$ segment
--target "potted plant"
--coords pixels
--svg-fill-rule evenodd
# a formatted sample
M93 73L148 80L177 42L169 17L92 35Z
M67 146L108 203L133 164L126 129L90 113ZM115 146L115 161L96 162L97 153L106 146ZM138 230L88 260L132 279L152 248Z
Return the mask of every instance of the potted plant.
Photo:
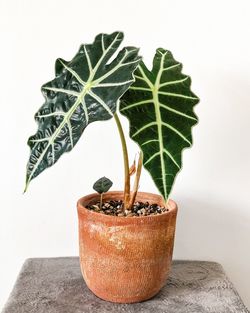
M148 69L138 55L138 49L133 47L123 48L115 58L114 56L124 36L120 31L109 35L99 34L93 43L81 45L80 49L71 61L57 60L55 67L56 78L42 86L42 92L46 100L35 116L38 126L37 133L28 139L31 152L27 167L25 192L30 182L44 170L56 163L63 153L70 151L76 145L84 130L90 123L114 118L121 139L125 171L124 190L107 192L113 183L104 176L94 184L95 193L81 198L78 202L80 260L82 273L87 285L97 296L108 301L130 303L149 299L157 293L165 283L171 264L174 241L177 207L176 203L168 198L175 178L181 167L181 151L192 144L191 128L198 122L192 107L200 101L190 90L191 78L181 73L182 65L175 60L170 51L160 48L156 50L152 70ZM139 158L130 167L126 143L118 111L129 119L130 127L130 137L139 145ZM161 195L157 195L138 191L139 182L142 166L148 170ZM131 191L130 182L132 174L135 174L134 185Z

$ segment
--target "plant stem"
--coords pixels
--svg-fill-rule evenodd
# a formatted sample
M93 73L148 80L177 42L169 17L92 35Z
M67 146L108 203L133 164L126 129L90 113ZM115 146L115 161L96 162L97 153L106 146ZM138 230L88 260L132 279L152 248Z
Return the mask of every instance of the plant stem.
M103 193L101 193L100 196L100 209L102 209L103 199Z
M138 162L134 184L132 194L129 205L129 209L131 209L135 201L136 196L138 191L140 178L141 174L142 167L143 163L143 153L144 152L140 151Z
M130 201L130 182L129 167L129 163L127 147L125 138L122 126L119 118L116 112L114 115L114 117L116 122L120 137L122 146L123 153L124 167L124 209L128 209Z

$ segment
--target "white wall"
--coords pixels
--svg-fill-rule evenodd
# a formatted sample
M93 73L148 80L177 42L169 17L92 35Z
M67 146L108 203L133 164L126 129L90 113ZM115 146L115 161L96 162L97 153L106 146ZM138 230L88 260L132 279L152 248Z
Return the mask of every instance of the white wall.
M1 133L0 178L1 207L0 230L1 241L0 258L0 307L5 302L25 258L31 257L76 255L78 247L77 232L76 200L81 196L92 192L92 183L103 174L115 181L114 189L122 189L122 158L119 139L113 121L94 124L88 127L83 137L72 152L62 157L60 161L33 181L27 194L22 195L26 163L29 153L26 140L37 128L32 116L43 102L40 86L54 77L54 62L57 57L71 59L81 43L91 42L97 33L123 30L126 36L124 44L141 46L141 52L149 66L155 49L160 46L172 50L176 59L184 63L184 72L192 76L193 89L202 100L196 109L200 122L193 132L194 147L184 152L184 168L178 177L172 195L179 205L175 258L211 260L221 263L247 305L250 307L250 202L249 192L250 182L250 142L249 138L250 104L250 40L249 1L156 0L152 1L84 0L59 1L43 0L0 0L1 60L0 77ZM144 172L140 190L155 192L155 188L148 174ZM137 149L130 140L129 145L131 161ZM128 122L123 119L126 130Z

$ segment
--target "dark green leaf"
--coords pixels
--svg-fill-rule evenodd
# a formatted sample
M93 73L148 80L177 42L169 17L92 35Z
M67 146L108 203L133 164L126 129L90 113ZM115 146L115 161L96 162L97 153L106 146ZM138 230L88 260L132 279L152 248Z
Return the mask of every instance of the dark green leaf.
M124 115L129 119L130 125L130 135L133 140L139 144L144 156L144 167L148 170L164 199L167 200L175 178L182 166L181 155L183 149L192 145L192 140L191 129L197 122L197 118L193 110L194 105L198 103L199 99L190 89L191 79L182 73L182 65L175 61L170 51L159 48L156 52L153 63L153 67L152 72L148 70L142 61L135 72L136 81L123 96L121 100L120 111Z
M107 192L111 187L113 184L113 182L109 179L104 176L104 177L101 178L96 181L93 186L93 189L99 193L99 194Z
M116 32L110 35L104 34L99 34L95 39L94 44L85 44L81 46L78 52L72 60L68 62L61 59L57 59L55 68L56 74L56 78L42 86L42 91L45 98L45 102L36 114L35 119L38 124L38 128L37 133L29 138L28 143L31 149L31 154L27 165L26 190L30 181L47 168L55 164L64 152L68 152L75 146L87 125L95 121L107 120L113 117L116 107L117 101L130 85L133 81L133 72L140 60L138 56L138 49L131 47L127 47L121 50L116 58L111 63L107 63L117 50L123 38L122 32Z

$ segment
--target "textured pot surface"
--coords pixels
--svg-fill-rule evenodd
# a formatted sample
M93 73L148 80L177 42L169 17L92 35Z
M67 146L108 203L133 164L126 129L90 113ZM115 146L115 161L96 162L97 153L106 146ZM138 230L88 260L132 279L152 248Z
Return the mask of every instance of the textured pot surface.
M177 210L177 204L173 201L169 199L169 211L159 215L146 216L140 217L119 217L106 215L94 212L84 208L89 204L99 201L99 194L92 194L80 199L77 204L78 209L79 227L79 241L81 270L86 283L90 290L99 297L105 300L115 302L126 303L139 302L151 298L162 288L166 281L170 268L172 258ZM164 204L161 196L148 193L139 192L137 196L136 200L145 202L156 203L163 206ZM119 200L123 198L123 192L109 192L104 195L104 200Z

